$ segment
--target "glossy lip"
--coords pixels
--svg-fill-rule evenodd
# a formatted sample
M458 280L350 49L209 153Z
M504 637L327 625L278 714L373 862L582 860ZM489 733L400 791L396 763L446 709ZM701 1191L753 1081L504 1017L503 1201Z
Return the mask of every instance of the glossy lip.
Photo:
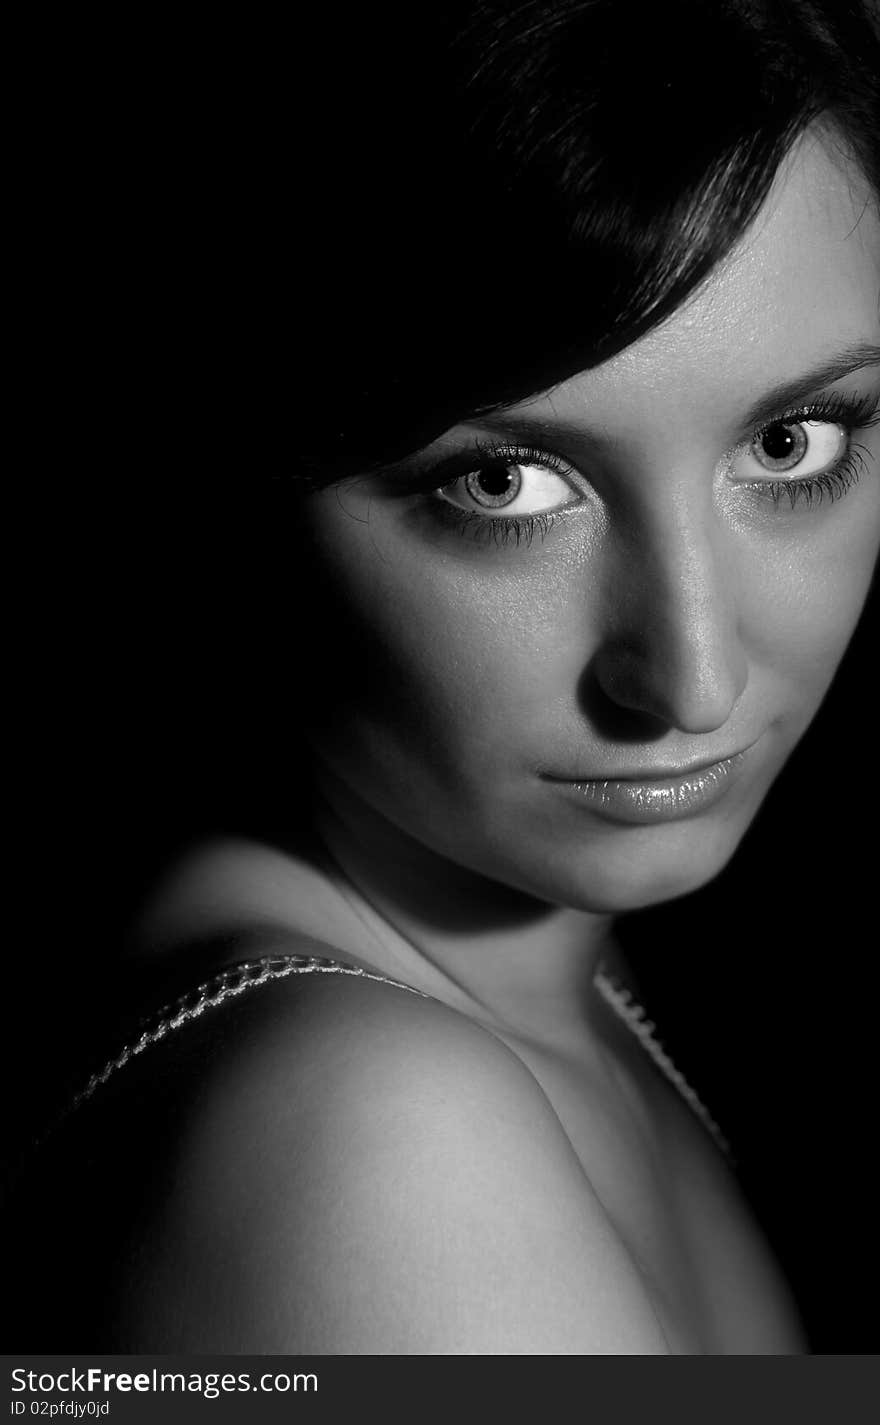
M629 824L647 824L683 819L707 808L720 800L735 781L752 745L744 750L710 764L703 764L678 772L663 772L650 776L573 780L551 776L544 779L571 791L600 815L612 820Z

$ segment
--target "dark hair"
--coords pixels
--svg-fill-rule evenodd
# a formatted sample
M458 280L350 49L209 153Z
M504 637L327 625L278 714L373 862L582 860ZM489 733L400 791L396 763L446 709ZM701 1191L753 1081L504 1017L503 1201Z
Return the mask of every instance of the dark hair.
M260 459L261 468L321 484L413 451L461 419L523 398L618 352L675 310L742 235L764 200L781 161L805 126L820 116L880 192L878 80L880 49L867 5L839 0L477 0L434 6L366 6L357 27L304 42L296 86L309 74L289 158L295 192L293 217L281 226L293 291L293 313L267 293L257 426L272 445Z

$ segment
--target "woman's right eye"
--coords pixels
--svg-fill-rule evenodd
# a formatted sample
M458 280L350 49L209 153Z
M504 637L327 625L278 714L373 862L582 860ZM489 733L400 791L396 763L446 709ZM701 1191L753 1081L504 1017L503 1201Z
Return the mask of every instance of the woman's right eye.
M577 492L571 482L562 472L570 469L555 457L544 455L537 457L499 453L484 459L471 471L435 491L438 497L470 513L513 518L543 513L577 502Z

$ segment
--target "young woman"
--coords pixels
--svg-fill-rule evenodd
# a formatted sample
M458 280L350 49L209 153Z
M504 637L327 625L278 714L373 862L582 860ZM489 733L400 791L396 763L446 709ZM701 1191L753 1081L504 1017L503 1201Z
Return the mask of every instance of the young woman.
M287 376L300 415L294 439L266 297L279 270L252 294L275 383L258 395L278 437L260 510L261 597L241 591L249 648L224 626L224 669L249 719L226 737L258 736L267 835L207 839L169 870L131 931L131 961L166 977L167 1004L89 1084L43 1151L77 1167L74 1198L38 1214L55 1276L79 1287L53 1304L64 1349L326 1353L791 1353L805 1348L790 1295L736 1185L721 1127L644 1027L628 991L613 918L697 890L722 871L822 700L861 614L880 547L880 238L875 35L867 8L827 4L544 3L446 5L418 25L395 13L338 49L304 38L312 104L332 78L332 102L297 171L301 287L317 299L292 328L303 368ZM294 836L291 797L308 770L309 829ZM31 1194L49 1190L51 1157L32 1170ZM85 1266L98 1288L82 1302ZM211 715L228 717L221 686Z

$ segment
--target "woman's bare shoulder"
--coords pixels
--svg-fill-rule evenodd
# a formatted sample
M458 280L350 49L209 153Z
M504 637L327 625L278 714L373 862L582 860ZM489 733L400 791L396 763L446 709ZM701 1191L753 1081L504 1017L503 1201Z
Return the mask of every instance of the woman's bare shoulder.
M444 1005L366 977L318 973L264 986L161 1048L139 1091L169 1101L178 1056L188 1109L162 1151L170 1162L157 1168L165 1189L151 1211L140 1215L142 1237L128 1251L137 1264L119 1308L120 1349L320 1353L663 1353L667 1346L639 1276L592 1190L552 1108L527 1067L493 1035ZM121 1082L117 1112L132 1119Z

